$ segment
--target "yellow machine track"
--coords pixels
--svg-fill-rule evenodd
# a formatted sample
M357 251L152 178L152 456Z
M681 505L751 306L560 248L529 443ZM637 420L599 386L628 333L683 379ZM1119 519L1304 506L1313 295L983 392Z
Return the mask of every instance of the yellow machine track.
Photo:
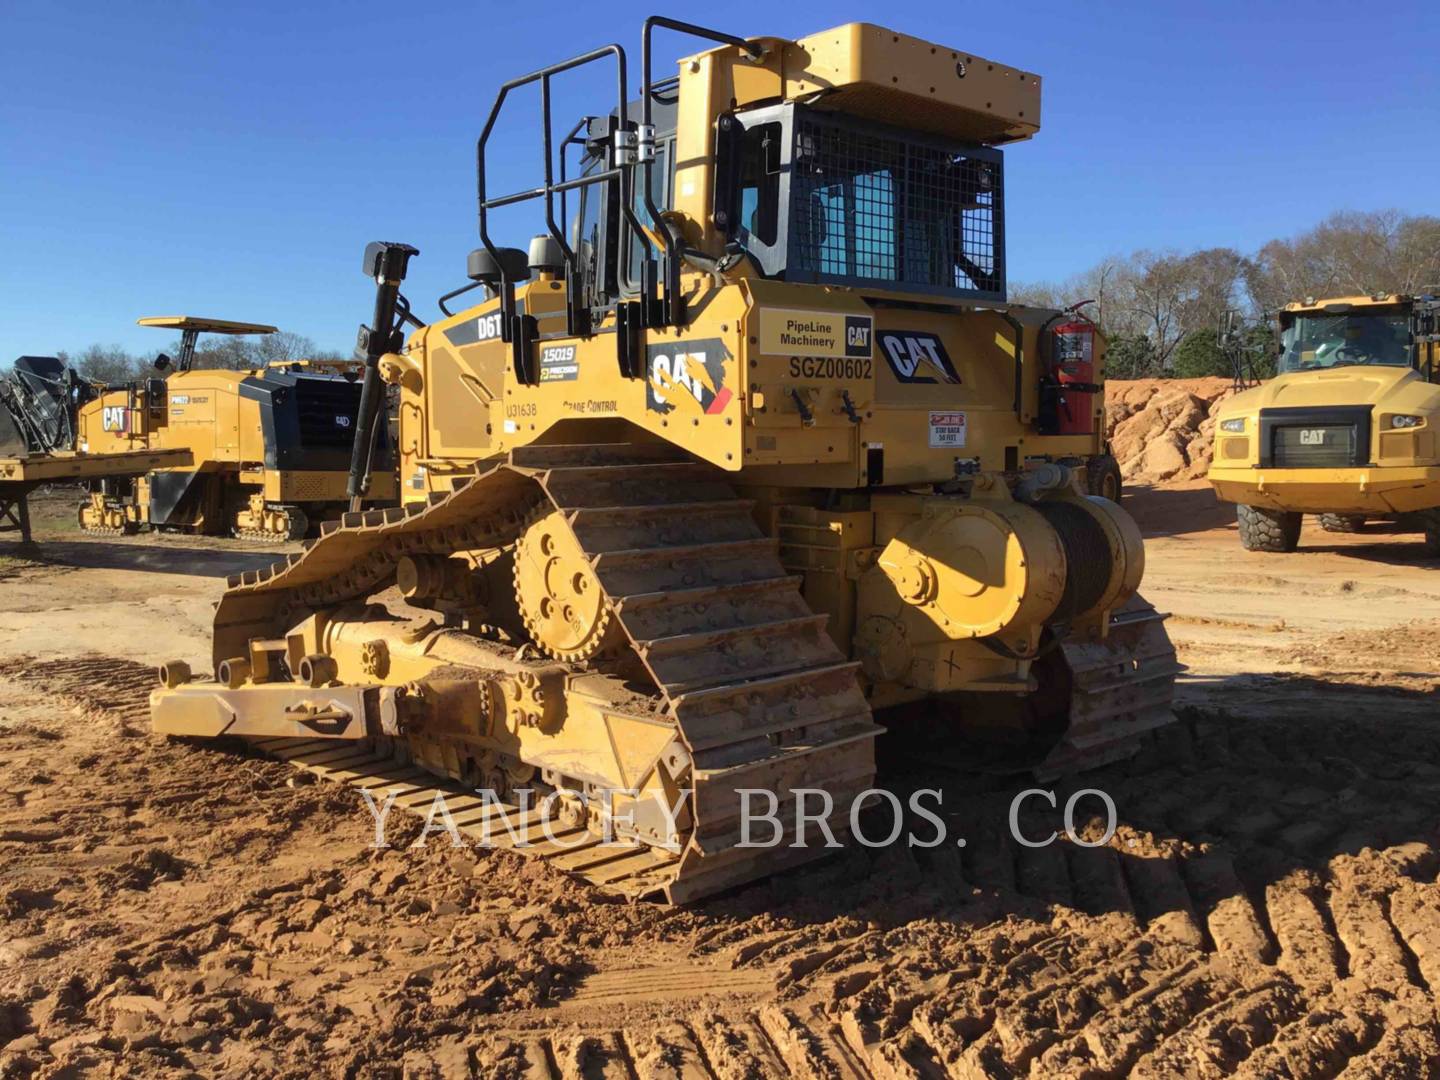
M1033 768L1040 779L1093 769L1135 753L1142 735L1176 721L1172 709L1175 676L1183 669L1163 625L1165 616L1137 594L1113 616L1104 642L1060 644L1059 651L1068 670L1069 690L1064 731L1059 740Z
M106 517L113 522L118 519L123 524L98 524L94 521L97 509L93 501L87 498L77 505L76 518L79 530L87 535L117 537L135 535L139 530L138 523L125 515L123 508L116 508L108 505L104 508Z
M426 505L353 513L324 526L322 537L282 563L233 578L216 614L215 660L245 655L251 640L273 638L313 612L334 611L392 586L402 559L533 543L536 522L561 521L604 589L596 633L608 646L578 644L562 657L574 671L614 669L621 677L606 681L628 712L645 711L674 727L689 759L668 763L693 800L681 843L602 844L595 820L583 812L561 819L557 846L531 818L527 850L597 884L630 895L661 894L675 903L703 896L825 853L815 836L808 847L740 848L737 788L768 788L781 796L781 818L793 818L793 788L824 788L835 799L834 832L843 834L852 798L873 784L875 724L859 679L859 664L845 658L799 592L801 578L783 570L776 540L764 534L723 473L657 446L530 447ZM1055 706L1070 724L1041 769L1072 772L1132 753L1142 732L1173 720L1169 707L1176 664L1158 613L1138 600L1117 616L1106 643L1058 647L1066 672ZM452 791L458 827L506 836L521 787L542 795L564 780L516 760L492 761L482 773L466 767L465 747L427 745L424 731L359 742L278 738L256 740L263 751L361 788L402 789L401 804L427 810L436 789ZM499 802L421 779L435 772L497 792ZM963 704L948 704L947 728L966 724ZM494 673L472 666L460 676L480 680Z
M691 899L822 854L825 849L741 849L736 788L764 788L784 794L796 787L823 788L835 797L839 833L852 797L870 786L874 776L873 740L879 732L857 679L859 665L844 658L825 630L825 617L810 610L798 591L799 579L781 569L775 540L759 531L750 509L717 470L694 462L652 459L670 449L579 447L529 449L428 505L347 514L299 557L235 578L217 610L215 656L242 656L249 639L279 634L300 615L366 597L393 582L400 558L514 544L538 510L560 510L591 562L612 613L651 685L644 689L628 681L626 708L635 711L634 692L650 696L649 707L675 727L687 749L693 824L681 851L636 851L635 875L674 902Z
M280 529L247 527L237 524L232 527L232 535L237 538L262 543L283 543L303 539L309 528L309 518L300 507L292 505L281 505L267 508L267 514L283 521L284 528Z

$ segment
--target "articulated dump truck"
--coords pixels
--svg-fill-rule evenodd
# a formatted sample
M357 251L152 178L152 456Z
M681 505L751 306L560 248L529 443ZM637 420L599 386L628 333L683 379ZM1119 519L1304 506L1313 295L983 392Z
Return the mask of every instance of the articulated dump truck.
M812 821L805 847L795 847L797 806L845 833L853 798L876 784L875 740L887 727L932 761L1067 773L1131 754L1146 733L1170 721L1176 661L1160 616L1137 596L1145 553L1133 519L1090 485L1116 493L1100 429L1103 341L1081 316L1005 303L1002 146L1039 129L1038 76L870 25L849 25L797 41L741 38L656 17L645 23L641 99L626 100L626 53L614 45L506 83L478 140L479 248L470 256L469 283L440 300L444 318L402 337L410 308L398 291L414 248L374 243L364 263L377 288L349 494L363 499L385 383L399 388L400 508L349 513L296 558L233 580L215 614L214 682L167 663L151 702L157 732L252 738L263 750L377 791L398 784L403 805L427 809L426 774L445 776L477 795L450 805L462 829L539 804L549 816L522 835L531 853L616 892L689 901L825 853ZM489 134L513 93L537 85L543 97L542 184L497 196L486 183ZM620 94L609 112L584 119L562 140L549 130L550 80L588 63L616 69ZM491 239L493 211L529 199L543 203L546 231L522 253ZM659 28L708 42L669 79L652 80L649 43ZM746 805L764 811L771 795L784 827L774 847L743 844ZM451 314L448 305L472 289L479 302Z
M1214 461L1207 475L1221 500L1236 503L1241 544L1251 551L1292 552L1298 546L1304 514L1314 514L1324 531L1354 534L1376 519L1424 535L1425 554L1440 554L1440 443L1434 430L1440 422L1440 297L1380 294L1291 302L1277 315L1281 340L1277 377L1226 400L1216 414Z

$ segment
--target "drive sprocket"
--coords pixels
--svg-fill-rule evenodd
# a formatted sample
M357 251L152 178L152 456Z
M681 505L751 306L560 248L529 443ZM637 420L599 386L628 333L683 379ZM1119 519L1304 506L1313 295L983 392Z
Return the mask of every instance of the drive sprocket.
M532 640L549 656L569 662L587 660L615 650L625 639L614 619L608 601L593 568L562 512L544 507L533 515L517 540L514 563L515 598L525 626Z

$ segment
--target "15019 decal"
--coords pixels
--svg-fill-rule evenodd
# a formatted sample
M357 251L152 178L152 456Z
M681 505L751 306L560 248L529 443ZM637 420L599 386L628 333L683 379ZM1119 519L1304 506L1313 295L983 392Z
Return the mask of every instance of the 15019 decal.
M578 378L578 366L576 346L572 345L545 346L541 351L539 381L543 383L558 381L573 381Z
M733 391L725 385L725 364L731 354L720 339L701 339L648 346L646 350L647 363L646 406L651 411L667 414L677 409L714 414L722 412L733 396Z
M933 384L939 382L959 384L961 379L938 336L930 332L881 330L876 336L889 365L897 380L903 383Z

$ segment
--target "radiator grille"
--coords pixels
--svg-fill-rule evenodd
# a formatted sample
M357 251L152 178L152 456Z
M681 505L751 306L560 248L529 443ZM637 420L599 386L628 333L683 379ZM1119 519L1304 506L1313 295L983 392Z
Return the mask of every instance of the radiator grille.
M1272 459L1275 466L1296 468L1319 467L1349 467L1363 462L1357 453L1358 447L1356 424L1311 424L1310 425L1278 426L1272 429Z
M295 386L297 414L301 446L310 449L335 448L348 448L352 445L361 389L360 383L337 379L301 378Z

